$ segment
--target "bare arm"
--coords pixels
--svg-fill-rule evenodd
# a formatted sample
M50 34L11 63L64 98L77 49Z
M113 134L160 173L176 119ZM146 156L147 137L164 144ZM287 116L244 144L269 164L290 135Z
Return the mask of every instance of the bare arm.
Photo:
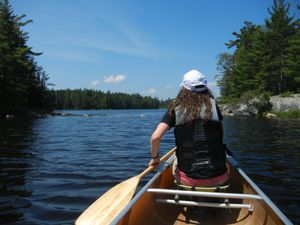
M151 152L152 158L149 163L149 166L155 166L159 165L160 161L158 155L159 148L161 140L161 139L163 136L169 129L170 128L168 124L161 122L163 123L159 123L156 129L153 133L151 137L150 144L151 142Z

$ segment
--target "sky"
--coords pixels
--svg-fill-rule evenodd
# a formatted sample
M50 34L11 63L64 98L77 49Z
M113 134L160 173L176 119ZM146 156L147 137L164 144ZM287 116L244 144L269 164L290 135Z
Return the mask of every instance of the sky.
M33 51L44 53L36 58L39 66L43 67L49 77L49 82L56 85L50 88L59 89L72 89L83 88L100 90L106 92L138 93L144 96L150 96L162 99L173 98L177 95L182 78L185 73L193 69L201 71L208 78L208 86L217 97L219 93L219 89L216 84L217 66L217 57L220 53L232 51L223 44L234 38L232 32L241 30L245 21L250 21L260 26L268 16L268 8L271 8L273 0L180 0L85 0L11 0L10 3L16 15L26 14L26 19L32 19L33 23L28 24L22 29L29 33L28 45L33 47ZM299 18L299 13L296 9L296 4L300 4L300 0L288 0L291 5L291 13Z

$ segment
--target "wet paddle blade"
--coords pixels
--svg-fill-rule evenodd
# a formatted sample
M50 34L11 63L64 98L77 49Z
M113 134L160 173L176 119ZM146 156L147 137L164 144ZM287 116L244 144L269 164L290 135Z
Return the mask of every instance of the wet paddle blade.
M106 192L82 213L75 223L77 225L87 225L91 224L96 225L110 224L115 217L117 215L125 208L132 198L134 194L140 180L140 176L135 176L115 186Z

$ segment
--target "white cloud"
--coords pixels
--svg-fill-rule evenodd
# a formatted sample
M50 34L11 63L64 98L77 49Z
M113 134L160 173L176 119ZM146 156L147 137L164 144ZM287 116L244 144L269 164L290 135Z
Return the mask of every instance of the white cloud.
M93 86L93 87L98 85L101 84L101 81L97 80L95 80L91 82L91 86Z
M213 94L215 97L220 96L220 90L217 84L217 82L209 82L208 85L209 89L213 92Z
M147 90L147 93L151 95L157 93L158 91L158 90L154 88L151 88Z
M113 76L115 75L105 76L104 79L104 83L119 83L125 80L126 78L126 76L122 74L118 75Z
M207 86L213 88L218 86L217 83L218 82L208 82Z

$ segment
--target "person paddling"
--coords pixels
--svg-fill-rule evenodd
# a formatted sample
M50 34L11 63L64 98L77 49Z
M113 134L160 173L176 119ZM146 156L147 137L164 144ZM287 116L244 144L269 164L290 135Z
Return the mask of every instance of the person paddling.
M178 184L194 186L212 186L225 183L229 177L226 166L226 146L223 142L223 138L222 115L211 92L207 86L207 79L202 73L196 70L192 70L184 74L180 87L181 88L175 100L169 106L167 111L151 136L151 152L152 158L149 163L149 166L155 166L159 165L160 161L158 154L160 143L163 136L170 128L174 127L174 132L177 149L176 152L177 161L175 165L174 176Z

